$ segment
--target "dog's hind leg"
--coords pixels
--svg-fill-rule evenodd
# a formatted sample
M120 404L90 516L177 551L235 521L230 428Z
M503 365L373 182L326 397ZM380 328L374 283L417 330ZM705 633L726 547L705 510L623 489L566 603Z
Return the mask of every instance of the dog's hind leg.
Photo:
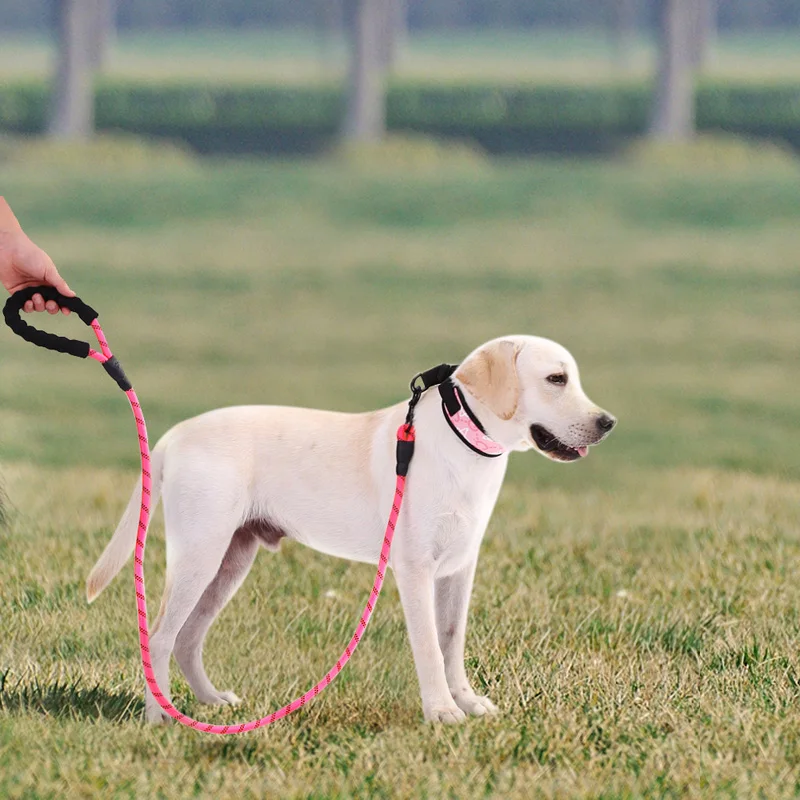
M186 679L200 702L216 705L238 703L239 699L234 693L217 690L207 676L203 665L203 646L206 635L217 616L241 586L252 565L259 547L259 538L246 528L241 528L236 531L214 579L204 592L178 634L174 649L174 656Z
M165 513L167 548L167 568L166 587L159 617L150 639L150 659L159 687L165 696L169 699L169 661L179 633L218 572L243 513L234 502L226 502L223 508L209 506L209 499L236 497L235 487L221 487L224 479L218 474L215 481L220 492L210 496L192 496L194 492L173 498L165 496ZM155 723L168 719L147 686L145 700L147 721Z

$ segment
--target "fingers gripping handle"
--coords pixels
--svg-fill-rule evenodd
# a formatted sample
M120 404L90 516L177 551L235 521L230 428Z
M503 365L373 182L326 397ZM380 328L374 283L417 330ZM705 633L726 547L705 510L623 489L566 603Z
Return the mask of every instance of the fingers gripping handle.
M63 295L49 285L23 289L13 294L7 301L3 310L4 320L14 333L35 345L81 358L85 358L89 355L90 347L89 343L45 332L31 326L21 318L21 312L26 302L38 293L47 301L55 301L59 306L72 310L88 327L98 316L98 312L76 297L70 298Z
M84 323L88 326L99 316L97 311L77 297L67 297L58 292L54 287L44 286L30 287L15 292L9 299L4 310L4 314L9 314L9 307L18 314L22 309L27 301L31 300L35 294L40 294L47 301L54 301L61 307L65 307L75 312Z

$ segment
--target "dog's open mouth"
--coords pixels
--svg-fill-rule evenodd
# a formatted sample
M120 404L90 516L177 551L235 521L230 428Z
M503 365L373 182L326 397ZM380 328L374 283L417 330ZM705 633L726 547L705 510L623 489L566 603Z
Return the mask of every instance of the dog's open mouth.
M554 460L567 462L577 460L584 457L588 454L588 446L582 446L574 448L567 445L560 440L553 434L542 426L534 424L530 429L531 435L536 446L540 451L548 457Z

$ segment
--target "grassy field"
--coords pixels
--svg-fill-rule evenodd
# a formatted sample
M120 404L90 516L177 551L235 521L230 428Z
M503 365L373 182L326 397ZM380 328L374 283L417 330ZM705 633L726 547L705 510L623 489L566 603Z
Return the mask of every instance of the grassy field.
M584 463L560 467L534 455L516 455L483 549L468 630L468 672L502 709L501 717L449 729L425 725L397 594L390 580L362 648L334 687L311 707L271 729L235 740L210 739L181 728L144 728L131 576L126 572L91 609L83 600L83 580L116 523L137 473L135 430L125 400L97 365L39 351L0 335L0 451L10 517L0 543L0 796L550 797L795 796L800 790L800 450L800 366L800 183L795 172L679 172L594 163L502 163L469 171L361 174L334 164L209 163L193 168L111 175L4 170L2 188L30 233L50 251L83 299L99 308L106 332L139 392L153 438L187 415L222 404L269 402L361 410L400 400L413 373L443 360L457 360L480 341L512 331L550 335L575 353L590 397L620 417L618 431ZM244 719L268 711L310 685L340 652L367 595L373 570L316 555L289 543L278 556L262 552L247 583L209 637L207 664L215 682L246 697L243 707L229 712L198 707L176 676L175 700L189 712L214 720ZM151 603L156 603L164 570L161 522L154 525L147 570ZM77 320L46 321L60 332L84 333Z
M621 79L637 80L653 74L654 42L642 37L633 44L626 65L621 67L611 38L602 30L572 31L546 29L531 31L462 31L446 33L416 33L411 36L393 72L396 78L427 81L465 80L472 81L562 81L583 83ZM122 32L111 51L105 75L153 81L196 79L220 82L259 81L286 83L305 83L344 78L346 66L346 50L343 40L327 41L301 30L253 30L238 31L210 30L175 32ZM711 77L753 81L800 80L800 48L795 31L722 35L704 72ZM0 74L9 77L44 77L52 70L52 44L40 37L0 32Z

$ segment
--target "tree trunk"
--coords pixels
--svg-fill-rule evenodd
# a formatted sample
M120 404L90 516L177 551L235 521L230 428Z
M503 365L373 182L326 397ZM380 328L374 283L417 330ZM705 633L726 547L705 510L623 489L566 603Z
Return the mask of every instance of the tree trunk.
M56 0L56 29L57 47L56 68L53 85L48 133L52 138L72 140L84 140L90 138L94 128L94 111L93 78L90 62L90 36L93 5L91 0Z
M115 32L116 0L89 0L93 8L89 36L89 58L90 66L96 71L102 70L107 64L110 48L114 40Z
M659 0L659 61L650 127L650 138L665 141L685 141L692 137L695 129L694 106L694 68L692 62L692 23L694 19L693 8L696 0Z
M343 129L344 140L355 142L373 142L381 140L385 133L385 114L386 92L384 59L382 50L385 45L384 26L386 0L348 0L348 26L351 42L351 53L348 80L348 97Z
M692 64L697 69L701 69L708 63L716 36L717 0L696 0L694 7L694 16L692 36Z
M637 0L611 0L611 29L614 57L617 65L623 69L630 69L633 59L633 53L637 30Z

